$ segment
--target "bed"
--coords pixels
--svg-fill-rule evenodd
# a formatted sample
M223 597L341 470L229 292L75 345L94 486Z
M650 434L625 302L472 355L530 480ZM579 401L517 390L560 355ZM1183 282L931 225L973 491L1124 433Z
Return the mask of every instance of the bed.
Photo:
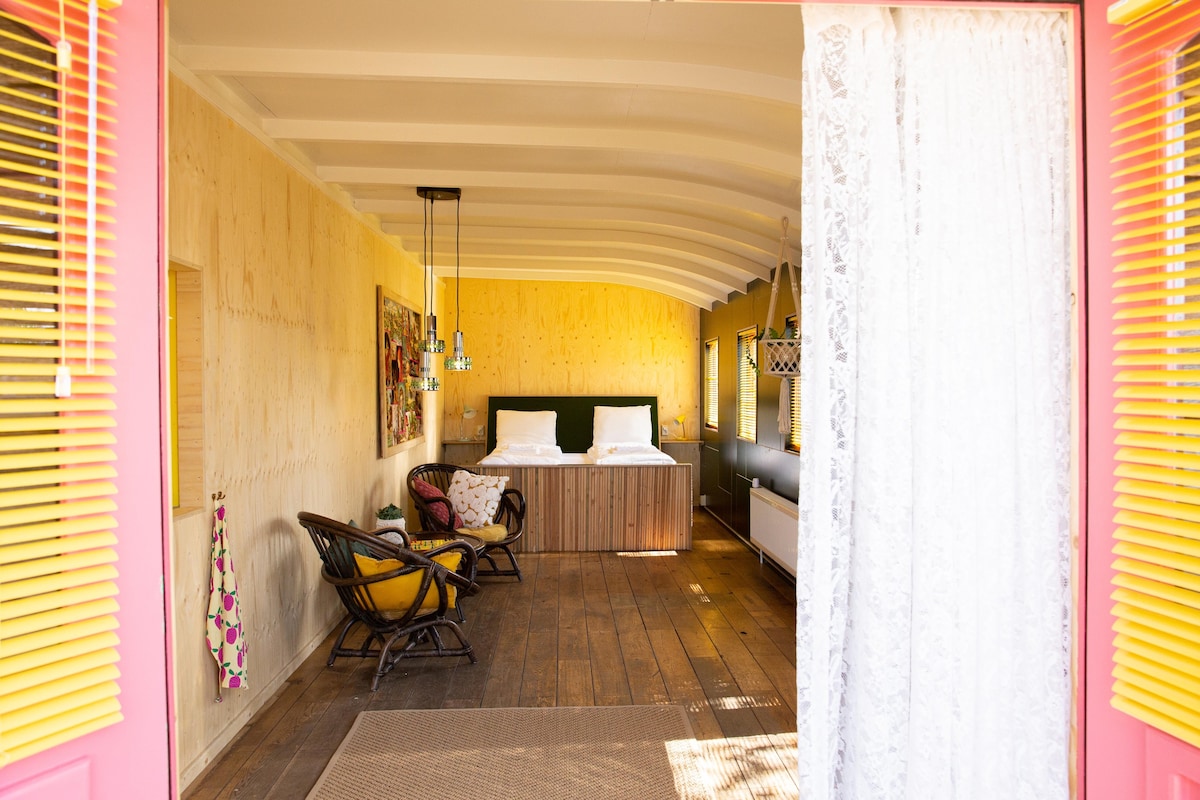
M530 463L489 463L487 456L472 468L484 474L507 475L509 487L520 489L527 501L526 529L520 545L523 552L570 551L636 551L691 549L692 495L691 465L659 460L652 463L596 463L597 444L604 445L605 424L625 424L642 407L649 406L649 444L659 453L657 396L603 396L496 396L488 399L487 451L490 456L497 452L498 414L503 421L506 412L554 412L553 445L547 445L543 426L529 447L542 447L545 459ZM643 441L610 444L643 445ZM657 458L647 451L640 451L646 458Z

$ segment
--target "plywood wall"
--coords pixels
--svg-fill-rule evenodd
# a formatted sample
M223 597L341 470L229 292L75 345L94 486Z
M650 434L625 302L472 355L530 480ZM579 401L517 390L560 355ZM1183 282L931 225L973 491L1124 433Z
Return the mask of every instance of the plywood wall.
M467 353L474 360L471 372L444 373L445 431L453 439L485 422L488 395L650 394L659 396L659 416L672 438L699 438L699 309L675 299L643 289L607 284L463 279L459 306ZM455 281L447 279L445 311L439 322L449 347L455 323ZM459 416L464 405L479 410L475 419L464 424ZM672 420L682 414L685 419L681 427Z
M175 691L181 785L186 786L264 703L343 614L334 592L320 580L317 554L295 517L301 509L341 519L371 520L374 510L390 502L405 503L401 488L411 466L436 459L440 448L441 395L427 395L425 440L389 459L378 459L376 388L376 284L388 286L416 308L422 307L420 264L315 186L175 77L169 89L169 257L199 270L202 300L203 440L201 451L204 501L219 490L226 494L228 533L236 569L249 654L249 688L225 690L223 703L217 704L216 667L203 642L210 566L211 508L177 516L172 534L175 641Z

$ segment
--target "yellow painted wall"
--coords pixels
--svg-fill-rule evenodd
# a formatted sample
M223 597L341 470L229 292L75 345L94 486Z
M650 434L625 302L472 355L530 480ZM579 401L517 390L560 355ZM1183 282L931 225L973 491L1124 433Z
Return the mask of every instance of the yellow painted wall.
M444 372L445 432L453 439L485 422L488 395L568 395L651 394L659 396L659 414L672 438L699 438L699 309L659 293L637 288L599 283L509 281L463 278L459 305L467 355L474 359L471 372ZM438 322L449 349L455 325L455 280L446 280L445 312ZM464 405L479 410L475 419L461 426L460 412ZM671 421L681 413L686 417L682 429Z
M177 515L172 533L176 701L181 785L186 786L272 695L343 614L334 591L320 580L318 556L295 516L301 509L341 519L372 520L374 510L390 502L406 505L401 488L411 466L436 459L440 452L441 395L427 395L425 440L389 459L378 459L376 284L386 285L419 310L422 296L420 264L273 154L262 144L173 76L169 93L169 257L199 270L203 312L203 499L220 490L226 494L228 533L241 596L242 618L249 647L249 689L224 690L224 701L217 705L216 666L204 643L210 564L211 507ZM151 602L153 598L125 598L123 602Z

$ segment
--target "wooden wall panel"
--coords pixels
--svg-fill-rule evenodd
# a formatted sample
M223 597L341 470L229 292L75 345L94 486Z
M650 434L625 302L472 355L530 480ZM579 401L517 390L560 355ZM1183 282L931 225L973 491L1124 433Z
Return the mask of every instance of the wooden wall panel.
M728 303L717 303L713 309L700 315L700 335L702 342L717 338L719 345L719 385L718 430L702 429L698 438L703 440L701 490L708 511L744 538L749 539L749 493L752 478L758 478L763 486L795 502L799 492L799 453L785 449L785 436L778 431L775 421L778 416L781 378L763 374L757 378L757 439L753 443L736 437L736 406L737 332L752 326L763 327L770 303L771 285L769 281L755 280L745 295L732 295ZM787 316L794 313L790 292L781 286L774 324L777 328Z
M383 283L419 310L422 294L420 263L389 241L371 224L299 174L175 77L169 88L168 251L170 258L199 269L202 278L203 496L223 490L249 651L249 688L224 691L224 702L216 704L216 667L203 642L208 587L211 509L176 516L173 533L176 694L181 785L185 786L271 696L343 613L333 591L320 580L316 552L295 517L302 510L363 522L388 502L404 503L403 486L409 468L436 459L440 450L441 394L426 395L426 437L392 459L377 458L375 285Z
M544 466L473 466L479 473L509 476L508 487L522 490L527 504L526 527L517 549L524 552L580 551L641 551L691 548L692 498L691 464L610 466L580 465Z
M644 289L606 284L462 279L460 309L467 354L473 358L472 371L444 374L446 430L457 439L460 427L459 413L464 404L476 408L480 414L464 426L469 432L485 422L488 395L569 395L641 394L658 395L660 418L674 438L699 438L699 309L678 300ZM449 343L454 327L455 280L446 280L446 314L439 319ZM686 417L682 428L670 421L682 413Z

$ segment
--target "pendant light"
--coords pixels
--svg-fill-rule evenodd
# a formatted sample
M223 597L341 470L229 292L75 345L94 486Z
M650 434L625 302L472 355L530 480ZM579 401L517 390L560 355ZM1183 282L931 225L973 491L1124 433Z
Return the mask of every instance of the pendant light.
M444 365L447 371L469 371L472 366L472 360L464 354L463 335L460 328L459 300L460 294L460 258L459 241L461 222L461 191L456 197L456 293L455 316L456 329L453 335L453 350L452 355L445 358Z
M421 359L419 378L415 381L415 388L420 391L437 391L440 383L434 373L435 369L434 353L445 352L445 341L438 338L436 316L433 312L434 207L437 200L460 200L461 190L456 188L417 187L417 193L423 200L424 217L423 234L424 283L425 339L420 343Z

